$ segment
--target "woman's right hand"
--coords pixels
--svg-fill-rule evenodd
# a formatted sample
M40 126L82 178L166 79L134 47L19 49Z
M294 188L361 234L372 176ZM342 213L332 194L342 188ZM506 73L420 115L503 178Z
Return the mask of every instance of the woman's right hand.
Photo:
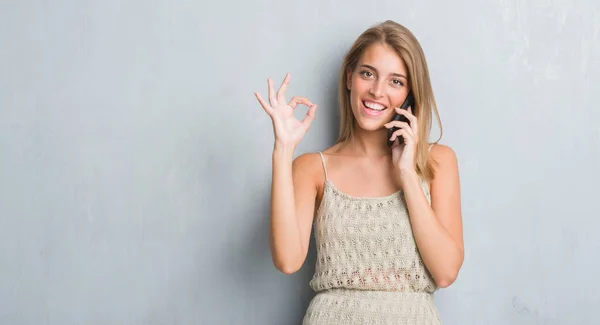
M275 93L272 80L268 78L269 99L269 103L265 102L259 93L254 93L264 110L272 119L275 137L275 145L279 146L295 148L301 140L310 126L315 116L317 105L310 102L307 98L295 96L287 103L285 96L290 80L289 72L285 78L278 91ZM309 107L306 115L301 122L292 115L299 104L303 104Z

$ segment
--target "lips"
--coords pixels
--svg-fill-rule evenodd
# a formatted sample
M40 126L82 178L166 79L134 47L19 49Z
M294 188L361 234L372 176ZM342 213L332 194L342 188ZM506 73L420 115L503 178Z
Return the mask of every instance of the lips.
M372 101L367 100L363 100L362 103L363 109L367 115L374 116L378 116L382 114L387 108L385 105Z

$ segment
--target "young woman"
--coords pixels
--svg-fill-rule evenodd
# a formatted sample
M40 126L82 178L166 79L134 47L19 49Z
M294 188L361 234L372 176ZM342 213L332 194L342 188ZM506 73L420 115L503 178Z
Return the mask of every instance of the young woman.
M456 154L449 146L428 142L433 113L439 119L425 58L419 43L410 31L398 23L387 21L367 30L359 36L344 59L339 82L340 132L336 144L321 152L304 154L294 159L294 151L314 119L317 105L302 97L285 98L290 79L289 73L276 93L272 80L268 80L268 102L255 92L258 101L272 120L275 136L273 159L271 215L271 250L275 268L288 275L300 269L306 258L312 229L316 240L317 250L316 270L310 285L318 293L309 304L303 321L304 325L325 324L416 324L421 325L442 324L433 301L433 294L439 287L446 288L455 281L464 259L459 180ZM300 103L309 107L306 117L301 121L294 118L293 111ZM406 109L399 108L411 93L415 103ZM397 113L408 121L392 121ZM392 128L397 128L390 137L387 132Z

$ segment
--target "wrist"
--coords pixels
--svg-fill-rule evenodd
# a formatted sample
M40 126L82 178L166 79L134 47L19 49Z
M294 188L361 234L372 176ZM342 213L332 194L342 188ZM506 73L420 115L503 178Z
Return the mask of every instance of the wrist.
M414 180L418 180L419 178L417 173L415 169L411 169L407 168L405 169L398 169L397 174L396 172L397 177L397 181L402 188L404 188L404 185Z
M295 146L290 144L281 143L276 141L274 145L273 154L274 158L279 157L293 157L294 152L295 150Z
M415 169L413 168L400 168L399 167L398 172L401 177L410 177L417 176L417 173Z

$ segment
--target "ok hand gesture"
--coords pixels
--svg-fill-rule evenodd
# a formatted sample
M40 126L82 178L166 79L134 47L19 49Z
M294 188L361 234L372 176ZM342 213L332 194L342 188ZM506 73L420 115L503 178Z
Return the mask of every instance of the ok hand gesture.
M301 140L310 126L315 116L317 105L310 102L307 98L295 96L287 103L285 98L287 89L291 78L288 72L278 91L275 92L272 79L268 79L268 89L269 103L266 103L259 93L254 93L264 110L272 119L275 138L275 144L295 148ZM306 115L301 122L292 115L299 104L303 104L309 107Z

